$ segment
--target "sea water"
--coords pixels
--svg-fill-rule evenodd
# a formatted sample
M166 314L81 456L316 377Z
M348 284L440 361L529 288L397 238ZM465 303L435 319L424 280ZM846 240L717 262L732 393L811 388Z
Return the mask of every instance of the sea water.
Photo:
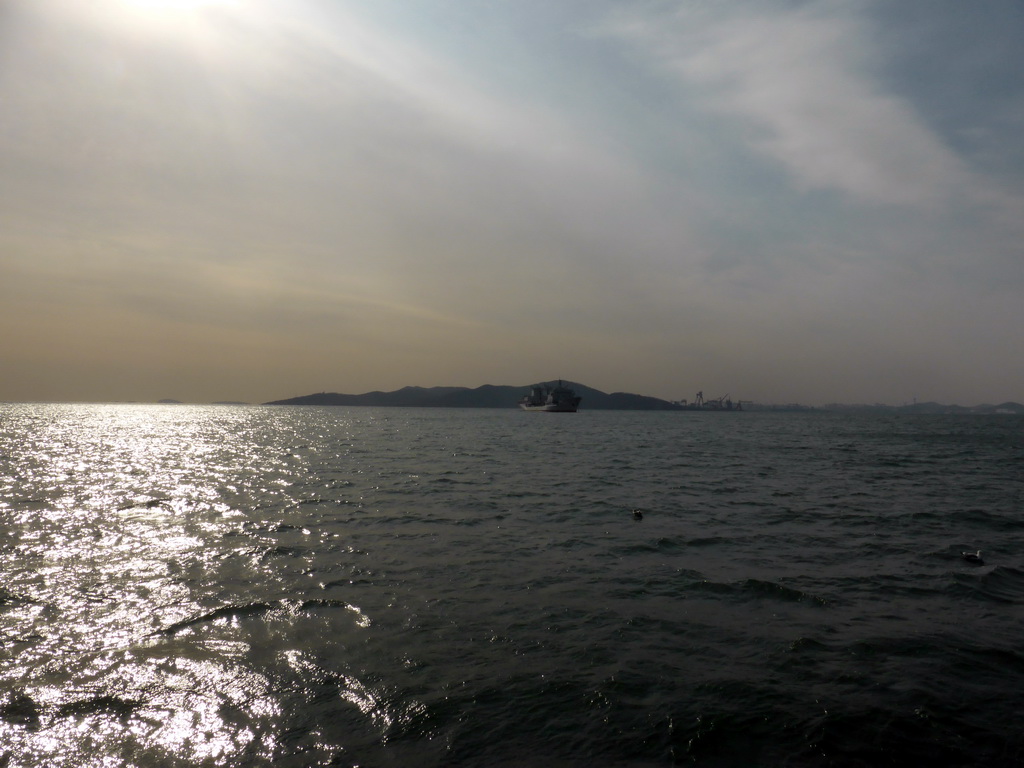
M839 415L822 413L587 412L555 414L481 410L152 405L12 405L0 408L0 766L450 766L1021 765L1024 750L1024 419L1012 416ZM983 564L966 562L960 552L981 549Z

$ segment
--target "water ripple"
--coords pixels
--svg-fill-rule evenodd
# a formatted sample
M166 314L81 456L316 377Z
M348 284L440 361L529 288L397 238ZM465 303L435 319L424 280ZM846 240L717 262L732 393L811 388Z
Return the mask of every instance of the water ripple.
M1024 744L1017 716L1024 703L1018 608L1024 597L1020 419L835 417L825 415L580 413L566 420L516 412L232 407L0 405L0 675L0 737L7 766L447 765L728 765L1019 764ZM959 552L983 549L985 565L966 564Z

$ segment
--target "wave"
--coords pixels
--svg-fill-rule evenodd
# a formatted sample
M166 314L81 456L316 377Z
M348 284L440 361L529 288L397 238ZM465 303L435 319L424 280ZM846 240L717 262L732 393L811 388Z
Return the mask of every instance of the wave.
M125 699L115 695L102 694L89 698L72 701L58 706L55 711L57 716L66 717L82 717L97 714L111 714L123 718L132 714L144 703L138 700Z
M329 598L286 599L238 604L231 604L178 621L158 630L154 634L168 636L201 624L211 623L223 619L245 618L264 615L276 611L292 613L303 611L314 611L320 609L342 609L357 614L357 623L365 626L370 622L360 610L346 601Z
M966 525L975 525L981 528L1001 532L1008 532L1024 530L1024 520L1017 516L1006 515L980 508L969 508L949 515L957 524Z
M142 498L129 502L123 504L117 507L117 511L125 511L131 509L153 509L172 502L172 498L162 497L155 498Z
M695 547L703 547L714 546L731 543L732 539L720 536L711 536L692 539L687 542L688 546Z
M37 601L33 599L11 591L4 587L0 586L0 607L10 604L17 603L36 603Z
M34 699L23 690L17 689L7 693L0 706L0 720L12 725L34 730L38 729L47 713L62 718L82 718L97 714L114 716L124 718L132 715L144 704L141 700L127 699L111 694L100 694L86 698L76 699L54 706L49 706Z
M615 555L648 554L668 554L682 551L689 543L680 538L661 537L651 542L642 542L626 546L616 550Z
M967 596L979 598L996 603L1013 604L1024 602L1024 571L1014 568L1001 566L997 566L987 572L982 571L973 573L955 573L954 578L958 591Z
M17 689L6 693L3 701L0 705L0 720L16 726L20 726L35 730L40 724L41 707L34 699L26 694L23 690Z
M263 614L278 607L280 604L265 602L258 602L245 604L229 605L192 617L174 623L157 631L156 634L163 635L171 635L199 624L213 622L219 619L229 619Z
M773 582L754 579L747 579L739 582L726 583L703 580L691 583L687 588L688 590L736 596L742 599L761 599L765 598L790 602L803 602L819 606L825 606L829 604L828 600L819 596Z

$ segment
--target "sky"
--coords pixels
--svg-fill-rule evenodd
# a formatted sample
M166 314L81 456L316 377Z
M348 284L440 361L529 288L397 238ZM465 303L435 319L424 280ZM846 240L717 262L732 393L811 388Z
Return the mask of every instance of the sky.
M560 377L608 392L627 391L670 399L723 396L765 403L1024 403L1024 8L1018 0L674 0L431 0L0 0L0 401L267 401L323 391L353 393L413 386L524 385Z

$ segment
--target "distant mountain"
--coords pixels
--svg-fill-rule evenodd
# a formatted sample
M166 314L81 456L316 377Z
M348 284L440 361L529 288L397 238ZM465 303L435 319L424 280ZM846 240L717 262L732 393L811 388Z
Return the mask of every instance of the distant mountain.
M369 406L389 407L515 408L522 397L530 393L531 386L507 386L485 385L474 389L459 387L407 387L391 392L375 391L357 395L333 393L320 393L269 402L265 405ZM576 383L563 381L563 385L570 387L582 398L581 409L592 410L680 410L679 406L671 402L648 396L621 392L607 393ZM552 381L543 383L553 386L559 382Z

